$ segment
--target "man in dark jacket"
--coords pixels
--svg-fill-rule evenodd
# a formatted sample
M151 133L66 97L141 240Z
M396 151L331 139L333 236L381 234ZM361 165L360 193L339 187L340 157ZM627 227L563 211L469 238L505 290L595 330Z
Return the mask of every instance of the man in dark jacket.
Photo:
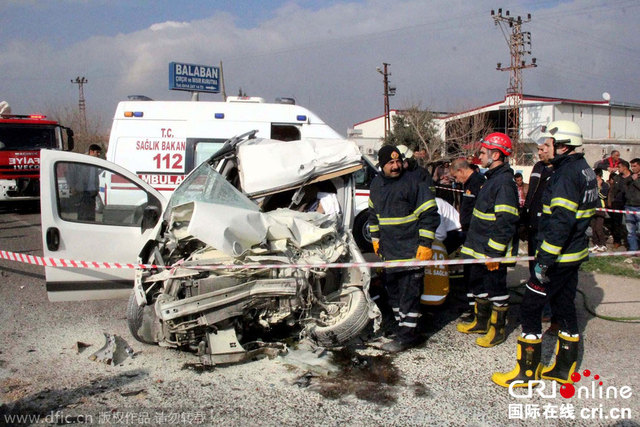
M544 142L538 146L538 155L540 160L534 165L530 176L529 191L528 191L521 217L521 223L525 228L525 234L528 244L528 255L533 257L537 248L537 241L538 225L539 219L542 214L542 197L546 188L548 180L552 173L553 169L551 165L551 161L554 155L552 142ZM529 261L530 276L534 275L534 271L535 261Z
M513 172L506 160L512 152L511 140L506 134L496 132L488 135L481 141L480 158L482 166L488 169L485 173L487 180L478 194L470 226L461 252L463 257L477 259L505 257L517 255L517 248L514 244L519 216L518 196ZM476 344L483 347L491 347L502 343L506 338L505 329L509 295L506 286L507 267L505 263L491 262L471 265L471 286L475 298L474 317L471 321L457 323L457 330L467 334L476 333L485 335L476 339Z
M608 171L611 173L616 173L618 168L621 160L620 157L620 152L617 150L612 150L610 157L605 158L595 164L594 168L600 168Z
M625 160L620 160L616 173L610 174L609 178L610 188L607 199L607 205L610 209L617 210L624 210L625 202L625 189L624 178L630 176L629 163ZM624 214L619 212L609 212L610 221L609 226L613 239L613 246L615 250L620 247L626 239L627 233L625 226L623 222Z
M542 378L555 380L561 383L572 383L571 375L576 369L578 353L579 335L575 305L574 301L577 287L580 264L588 258L588 239L586 232L599 199L595 173L586 162L583 154L573 151L582 145L582 134L578 124L568 121L554 121L545 127L540 137L553 142L555 153L552 163L554 170L543 196L543 211L539 225L539 242L536 258L535 274L527 284L521 307L522 333L518 340L516 367L511 372L493 374L492 379L498 385L509 387L513 382L518 381L514 386L527 387L529 382ZM560 324L555 363L548 367L541 366L541 314L544 306L549 301L553 313Z
M468 161L462 157L453 161L451 165L451 172L457 183L462 184L462 189L463 193L460 202L460 206L459 210L461 227L464 235L465 240L470 226L477 197L486 180L483 175L473 169ZM464 278L468 307L466 310L467 315L472 315L475 304L475 299L470 284L471 264L463 264ZM464 319L471 320L471 317Z
M627 232L627 239L630 251L638 251L639 247L638 242L638 233L640 230L640 178L640 158L633 158L630 162L631 173L623 179L625 195L625 210L637 213L625 213L626 226Z
M419 174L404 172L403 159L398 149L394 146L386 145L381 148L378 155L381 172L373 180L370 187L369 210L369 226L374 252L386 261L430 260L433 255L431 247L440 220L435 199L428 187L428 183L419 178ZM384 351L399 352L416 344L419 338L417 331L417 324L420 313L420 298L423 288L424 267L410 267L408 268L388 268L385 275L385 283L391 308L398 325L394 340L381 346Z

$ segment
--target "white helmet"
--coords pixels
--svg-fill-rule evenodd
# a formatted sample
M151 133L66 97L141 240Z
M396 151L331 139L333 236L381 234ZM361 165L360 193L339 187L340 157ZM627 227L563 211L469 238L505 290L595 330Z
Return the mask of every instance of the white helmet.
M582 132L579 126L575 122L564 120L557 120L559 121L554 121L545 126L542 126L540 137L538 139L537 143L542 144L548 138L552 138L555 140L555 144L563 144L569 146L578 147L583 145L583 139Z
M402 155L404 159L407 159L412 157L413 155L413 150L409 149L406 145L399 145L396 147Z

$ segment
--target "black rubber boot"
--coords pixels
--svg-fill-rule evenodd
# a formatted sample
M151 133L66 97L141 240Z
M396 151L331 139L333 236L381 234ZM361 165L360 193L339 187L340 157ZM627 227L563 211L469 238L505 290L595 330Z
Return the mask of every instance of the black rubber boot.
M511 371L505 373L497 372L492 375L492 381L497 384L504 387L509 387L513 381L522 381L522 383L514 384L513 387L526 387L531 380L539 380L542 367L541 362L541 353L542 339L527 339L519 336L517 343L517 362L515 368Z
M572 384L571 376L576 370L579 342L579 336L574 337L564 332L558 333L558 340L556 346L556 357L553 365L544 367L542 371L541 377L545 379L554 380L563 384L567 383Z
M488 332L492 306L492 302L486 299L476 298L476 301L474 309L474 317L472 321L468 322L461 322L456 325L457 330L463 333L470 334L475 333L480 334L484 334Z
M508 306L502 306L500 307L493 305L491 315L489 329L485 335L476 339L476 344L482 347L492 347L502 343L506 340L506 334L505 329Z

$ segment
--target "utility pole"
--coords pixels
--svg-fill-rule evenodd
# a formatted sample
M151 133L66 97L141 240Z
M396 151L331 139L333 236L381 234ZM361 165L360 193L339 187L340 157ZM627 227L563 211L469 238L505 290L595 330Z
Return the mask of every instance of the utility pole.
M389 77L391 74L388 70L389 63L383 63L383 69L377 66L376 70L383 75L384 91L384 109L385 113L384 120L385 129L384 136L386 141L391 128L390 125L390 119L389 96L395 96L396 88L389 85Z
M510 67L502 67L502 63L497 63L497 71L510 71L510 82L507 91L507 98L509 107L506 128L506 133L510 135L513 143L513 157L517 163L520 159L517 158L520 141L520 135L521 131L520 126L521 106L523 91L522 69L537 67L536 58L532 58L531 64L527 64L525 57L531 54L531 33L521 31L522 25L531 21L531 14L527 14L526 20L520 16L514 17L510 16L510 11L506 10L504 16L500 7L496 14L494 10L491 10L491 15L494 21L494 25L499 26L509 47L511 59Z
M87 128L86 115L85 101L83 89L84 84L88 83L88 81L85 77L81 77L77 76L75 80L71 80L71 84L78 84L79 92L79 110L81 118L84 131L86 132Z

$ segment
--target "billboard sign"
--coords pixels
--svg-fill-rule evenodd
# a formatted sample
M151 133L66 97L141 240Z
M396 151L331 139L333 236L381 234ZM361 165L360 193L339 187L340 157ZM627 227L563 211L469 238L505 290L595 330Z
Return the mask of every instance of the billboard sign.
M220 71L219 67L171 62L169 65L169 90L180 90L196 92L204 92L219 93L219 80Z

